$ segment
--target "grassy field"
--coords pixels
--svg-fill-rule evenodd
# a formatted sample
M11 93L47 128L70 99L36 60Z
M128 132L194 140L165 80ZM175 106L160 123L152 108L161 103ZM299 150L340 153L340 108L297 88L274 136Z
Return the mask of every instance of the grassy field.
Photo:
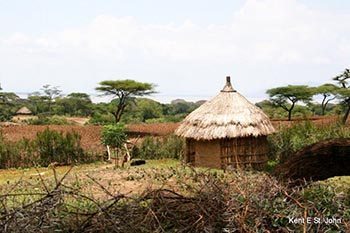
M99 195L102 190L97 188L92 180L96 181L113 192L127 194L135 194L143 192L147 189L163 187L174 188L176 185L175 175L179 173L189 171L189 169L181 166L179 161L168 159L162 160L149 160L146 165L136 167L116 168L114 164L108 163L100 163L86 164L72 167L64 166L55 168L55 172L50 168L7 169L0 170L0 193L12 188L19 182L28 184L28 189L42 189L42 180L49 186L54 184L55 176L58 180L71 169L64 182L69 185L73 184L83 186L87 193ZM23 187L22 185L17 187L19 192Z
M278 229L292 229L298 232L303 229L303 225L294 225L288 224L288 216L303 217L307 209L309 216L325 216L335 216L339 218L343 218L346 223L339 226L334 225L330 229L337 230L348 230L349 217L347 211L348 205L344 198L349 189L350 177L336 177L304 189L292 190L269 175L261 172L249 172L225 173L221 170L198 168L193 169L182 165L179 161L168 159L162 160L149 160L146 165L136 167L116 168L114 164L108 163L98 163L81 165L74 167L40 168L0 170L0 198L8 210L14 211L9 220L9 229L18 229L18 225L27 226L28 219L33 233L43 224L53 231L56 226L64 227L67 231L82 232L101 232L105 229L118 232L128 232L132 229L136 232L166 232L166 229L186 229L189 225L192 232L201 232L212 227L216 229L228 228L243 231L254 231L258 229L274 232ZM313 232L318 226L308 225L307 229ZM57 184L65 176L60 188L56 190ZM0 230L5 221L0 217ZM330 227L323 224L320 229L325 230ZM114 222L121 222L117 226ZM231 215L231 219L226 218Z
M96 184L90 181L94 180L115 193L132 194L138 194L148 189L161 188L169 188L182 191L179 188L181 184L183 176L192 171L190 168L182 166L180 162L172 159L165 159L161 160L148 160L146 165L135 167L117 168L114 164L98 162L100 163L85 164L73 167L65 166L55 167L55 173L51 167L45 168L8 169L0 169L0 194L11 187L14 187L18 182L27 183L29 187L39 189L42 185L42 180L48 184L54 184L55 176L59 179L65 175L70 170L65 180L65 184L79 184L79 186L84 186L84 190L88 193L99 195L102 190L96 189ZM341 188L341 190L350 187L350 177L335 177L320 183ZM194 171L205 172L212 172L218 174L223 174L223 171L215 169L199 168L195 168ZM24 187L18 186L18 191Z
M88 175L95 175L103 177L107 180L112 180L114 177L107 177L110 173L114 173L119 175L123 175L135 173L142 171L147 172L167 171L172 169L181 167L181 163L179 161L170 159L165 159L161 160L148 160L146 164L141 166L136 167L116 168L114 164L111 163L101 162L89 164L84 164L73 167L70 173L70 176L78 176L82 177ZM46 179L53 179L54 177L53 169L50 167L37 167L39 168L9 169L0 169L0 187L4 185L14 184L20 180L35 180L40 176ZM328 184L343 185L345 186L350 185L350 176L345 176L341 177L334 177L322 182ZM57 175L60 176L64 175L72 167L68 166L59 166L55 168L55 170ZM204 171L208 171L223 172L217 169L197 168L195 170ZM103 175L103 173L108 174L108 175Z

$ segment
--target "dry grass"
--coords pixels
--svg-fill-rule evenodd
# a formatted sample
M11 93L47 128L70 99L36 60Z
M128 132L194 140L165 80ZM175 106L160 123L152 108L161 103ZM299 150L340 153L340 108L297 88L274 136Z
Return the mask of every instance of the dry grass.
M113 190L116 192L120 192L125 194L130 193L136 194L142 192L146 189L152 187L159 187L160 184L165 186L165 183L161 183L156 181L163 181L164 177L168 177L170 172L174 169L179 166L179 162L174 160L166 159L168 160L149 160L146 165L138 167L129 167L124 169L120 168L115 168L115 165L110 163L100 163L80 165L74 167L66 178L65 182L71 184L76 182L76 177L79 177L79 182L87 192L99 195L94 188L90 186L88 180L92 177L101 182L106 187L117 187L118 190ZM52 180L55 174L52 171L52 167L47 168L10 169L4 169L0 170L0 189L5 190L20 180L31 183L34 186L40 186L41 181L39 175L45 180ZM63 166L55 168L57 175L62 175L71 168L68 166ZM168 188L173 183L170 179Z
M144 168L143 172L135 172L141 168L132 168L133 172L128 174L126 170L114 170L109 167L102 168L91 173L87 171L74 174L74 170L60 173L53 169L54 176L48 179L38 174L37 184L23 180L12 185L0 191L0 232L52 232L56 231L71 232L291 232L324 232L328 230L344 232L349 230L350 219L346 216L345 212L349 207L344 201L342 196L337 196L331 191L320 186L311 187L305 190L300 187L291 189L266 174L250 172L225 173L213 170L201 170L178 166L173 167L171 163L164 167L156 167L156 163ZM140 183L146 183L150 180L159 186L152 186L142 192L136 194L120 192L125 189L115 184L105 183L105 179L114 172L118 174L126 172L127 176L121 178L126 182L132 177ZM326 217L330 214L343 219L342 225L328 225L288 224L288 217ZM107 176L98 176L99 172L107 172ZM173 185L167 186L172 179ZM86 189L87 184L91 189Z

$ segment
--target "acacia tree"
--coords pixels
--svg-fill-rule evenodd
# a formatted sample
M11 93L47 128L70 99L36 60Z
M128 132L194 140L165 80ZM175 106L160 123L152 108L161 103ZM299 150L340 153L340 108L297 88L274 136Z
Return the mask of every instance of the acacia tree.
M331 101L337 98L337 91L340 88L332 84L324 84L320 86L319 86L314 89L314 94L317 95L322 95L322 101L321 105L322 111L321 115L325 115L325 111L327 107L327 106L330 102Z
M267 93L270 97L270 101L275 105L280 107L286 111L288 112L288 120L290 121L292 117L292 112L297 102L302 102L307 103L312 100L313 93L313 89L305 85L287 85L289 86L273 88L268 90L267 89Z
M113 96L115 98L116 106L111 112L114 116L117 124L120 120L128 103L132 98L136 97L149 95L156 92L154 90L154 85L149 83L143 83L132 80L126 79L128 80L117 80L113 81L111 80L103 81L98 84L101 85L95 89L101 92L105 95Z
M53 100L58 97L61 96L62 91L57 88L59 87L55 86L52 86L47 84L46 86L45 84L41 90L44 92L44 96L46 97L48 104L48 109L50 115L51 113Z
M344 72L337 76L332 79L335 81L337 81L341 88L341 89L337 91L338 95L338 98L341 100L345 107L345 113L342 122L345 124L350 114L350 87L349 83L350 79L350 71L349 69L345 69Z

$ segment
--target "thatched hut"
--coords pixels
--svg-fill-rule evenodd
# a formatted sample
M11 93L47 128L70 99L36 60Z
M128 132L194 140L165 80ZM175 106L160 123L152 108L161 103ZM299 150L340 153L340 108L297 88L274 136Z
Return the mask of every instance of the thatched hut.
M196 166L199 166L225 169L229 167L233 168L244 167L262 168L266 164L268 151L267 136L275 131L269 119L260 108L251 103L234 89L231 84L230 77L227 77L227 83L221 92L214 98L207 102L187 116L176 131L176 135L186 138L186 162Z
M17 123L21 123L26 121L35 117L31 111L26 107L23 107L19 109L15 114L12 119L13 122Z
M17 116L21 116L19 115L25 116L32 115L32 113L28 108L24 106L25 107L20 108L16 113Z

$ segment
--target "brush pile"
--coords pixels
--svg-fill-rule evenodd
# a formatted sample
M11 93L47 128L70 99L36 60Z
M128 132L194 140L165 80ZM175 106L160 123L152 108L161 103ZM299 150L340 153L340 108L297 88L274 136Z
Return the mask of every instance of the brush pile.
M0 189L0 232L155 232L288 232L292 231L301 232L325 232L329 230L345 232L350 230L350 207L349 194L337 194L333 189L320 185L313 185L306 188L299 187L289 188L266 174L254 172L239 172L230 174L218 172L201 172L192 170L190 179L183 179L183 191L163 189L147 190L142 195L130 196L111 192L91 176L91 183L104 192L107 198L103 199L95 197L91 194L83 193L79 185L67 184L65 180L69 172L60 178L56 176L51 183L40 176L42 187L34 189L26 182L19 182L6 189ZM290 218L334 218L342 220L340 224L294 224L290 223ZM19 187L24 192L17 192Z
M350 139L333 139L329 140L325 140L306 147L299 151L278 168L275 173L279 176L297 181L298 180L311 180L315 181L322 180L337 176L350 176L350 171L349 167L350 161Z

